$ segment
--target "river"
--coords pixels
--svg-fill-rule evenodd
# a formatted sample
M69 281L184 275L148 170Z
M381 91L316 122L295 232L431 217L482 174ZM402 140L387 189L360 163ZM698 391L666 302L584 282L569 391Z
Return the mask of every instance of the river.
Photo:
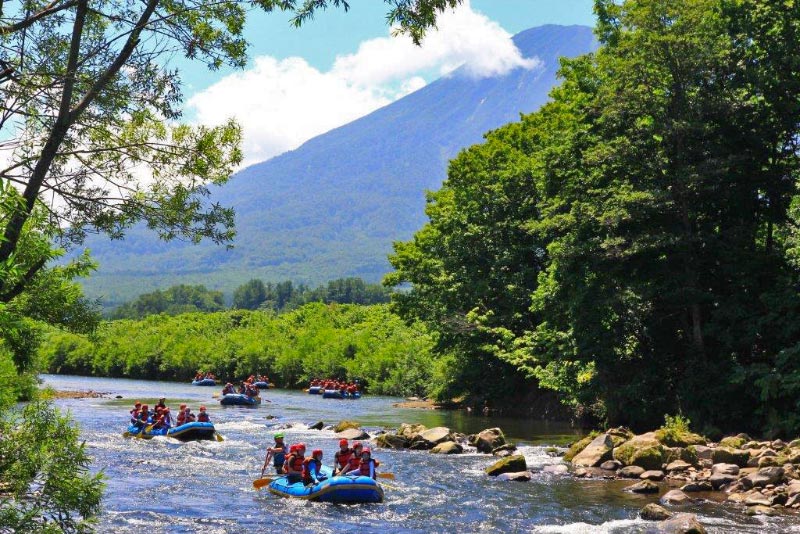
M644 533L654 524L637 519L637 511L657 497L628 494L619 491L628 482L576 479L536 472L531 482L500 482L482 472L494 458L474 453L446 456L418 452L377 449L372 455L381 461L381 471L395 473L396 479L384 485L386 498L383 504L347 506L283 499L252 488L252 481L259 476L265 449L278 426L287 426L286 443L304 441L309 449L322 448L329 463L337 444L332 431L307 430L308 425L322 420L327 426L344 419L358 421L369 432L406 422L449 427L464 434L499 425L534 469L561 461L546 454L547 445L570 442L575 433L564 425L467 415L462 412L403 409L392 406L401 399L369 396L356 401L331 400L295 391L271 390L264 396L271 401L256 408L222 407L211 396L220 389L163 382L42 375L45 384L57 390L106 392L111 398L60 399L55 402L78 421L95 469L104 471L107 484L98 532L241 533L245 532L340 533L412 533L519 532L576 534L581 533ZM185 401L196 411L204 403L224 441L180 442L164 438L141 440L122 437L131 407L137 399L152 405L163 395L172 408ZM685 509L697 514L710 533L745 533L800 532L800 521L796 517L750 518L732 506L699 503Z

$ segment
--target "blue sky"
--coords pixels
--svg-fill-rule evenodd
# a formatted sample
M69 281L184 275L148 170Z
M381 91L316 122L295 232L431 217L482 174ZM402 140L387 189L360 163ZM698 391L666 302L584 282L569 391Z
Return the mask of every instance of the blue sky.
M438 29L429 33L421 47L414 47L407 36L392 37L386 23L387 4L380 0L350 0L351 10L329 9L298 29L289 24L290 14L253 12L245 31L250 47L250 62L244 70L226 69L210 72L200 65L181 61L176 65L181 69L187 99L186 118L194 122L216 125L233 116L243 127L245 164L261 161L296 147L312 137L356 119L464 66L468 75L476 77L499 76L515 68L534 69L541 66L536 58L523 58L511 40L512 35L529 28L546 24L572 24L593 25L592 0L466 0L462 6L439 17Z

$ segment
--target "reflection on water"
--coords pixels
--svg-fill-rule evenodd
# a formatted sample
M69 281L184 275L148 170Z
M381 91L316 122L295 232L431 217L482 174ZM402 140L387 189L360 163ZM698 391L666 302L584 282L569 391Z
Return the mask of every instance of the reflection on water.
M640 507L657 499L622 493L619 482L587 481L536 473L530 483L501 482L486 476L483 470L493 462L491 457L474 453L444 457L423 452L376 450L375 455L381 462L383 471L395 473L396 479L385 485L386 503L378 505L342 506L282 499L252 490L252 480L259 475L265 449L276 429L286 427L287 442L305 441L309 449L322 448L329 462L337 442L333 432L308 430L306 425L320 420L329 425L343 419L359 421L370 433L405 422L449 427L464 434L499 425L519 446L532 470L560 461L547 455L544 445L573 439L574 432L562 424L468 415L462 412L428 411L392 407L400 399L367 396L357 401L327 399L298 392L270 390L265 396L272 401L257 408L222 408L212 396L218 389L171 383L71 377L44 376L45 382L60 390L92 390L121 395L122 399L62 399L57 404L70 410L79 423L96 468L105 471L107 486L99 532L183 532L236 533L278 529L296 532L391 532L412 533L445 532L639 533L647 531L647 523L635 518ZM166 396L169 406L187 402L195 409L205 403L215 424L226 439L222 442L195 442L183 444L166 438L143 440L122 438L128 411L136 399L154 404L159 396ZM792 519L752 519L729 507L697 505L690 507L713 533L746 532L791 532L798 524Z

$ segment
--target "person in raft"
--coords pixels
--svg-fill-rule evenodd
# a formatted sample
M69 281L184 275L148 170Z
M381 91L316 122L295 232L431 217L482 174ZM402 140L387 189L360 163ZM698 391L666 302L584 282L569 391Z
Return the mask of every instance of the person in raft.
M197 417L197 422L201 422L208 423L210 422L210 418L207 411L205 406L201 406L200 411Z
M376 468L380 465L378 461L371 458L371 450L365 447L361 453L361 457L358 469L349 474L356 474L362 476L367 476L373 479L376 479Z
M285 461L284 466L284 471L290 484L302 481L304 457L306 448L304 443L299 443L290 447L290 452Z
M131 417L130 418L130 424L134 425L137 424L138 418L139 413L142 405L141 402L137 401L136 402L133 409L129 412Z
M136 418L136 422L134 424L138 427L143 427L153 422L152 421L148 408L149 405L143 404L140 409Z
M226 395L235 393L235 389L234 385L230 382L227 382L222 391L222 395Z
M359 468L361 459L360 459L363 447L363 445L357 441L353 443L352 454L347 463L338 473L339 476L350 475L355 475L354 471L357 471Z
M339 442L340 449L334 454L333 475L335 476L346 467L350 459L353 455L353 450L349 448L347 439L341 439Z
M283 474L283 468L286 458L287 449L284 440L284 435L281 433L277 433L274 437L275 445L267 448L267 452L261 472L261 476L263 477L270 460L272 458L274 468L277 474Z
M320 470L322 466L323 451L320 449L314 449L311 456L305 459L304 458L302 476L303 483L307 486L317 484L318 482L327 478Z

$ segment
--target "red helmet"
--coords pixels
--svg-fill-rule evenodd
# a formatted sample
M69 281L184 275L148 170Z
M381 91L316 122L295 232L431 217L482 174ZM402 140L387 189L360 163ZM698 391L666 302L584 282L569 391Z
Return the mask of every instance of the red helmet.
M180 403L180 408L186 408L187 406L187 404L183 403L181 405Z
M206 411L206 407L204 406L200 406L200 411Z
M323 453L324 452L320 449L314 449L312 452L312 456L314 457L318 455L322 455Z
M292 444L289 449L290 453L293 453L297 451L298 446L296 444Z
M305 443L301 442L297 444L297 448L298 450L301 449L305 450L306 448L306 447Z
M141 402L137 401L136 401L134 405L135 406L141 406Z
M339 445L342 446L347 446L348 444L348 440L346 439L342 439L339 441Z
M361 454L370 454L371 456L371 449L369 448L364 448Z
M148 409L148 405L146 404L144 404L140 407L145 410Z
M352 446L353 449L358 448L356 447L363 448L363 446L361 442L357 441L355 441Z

